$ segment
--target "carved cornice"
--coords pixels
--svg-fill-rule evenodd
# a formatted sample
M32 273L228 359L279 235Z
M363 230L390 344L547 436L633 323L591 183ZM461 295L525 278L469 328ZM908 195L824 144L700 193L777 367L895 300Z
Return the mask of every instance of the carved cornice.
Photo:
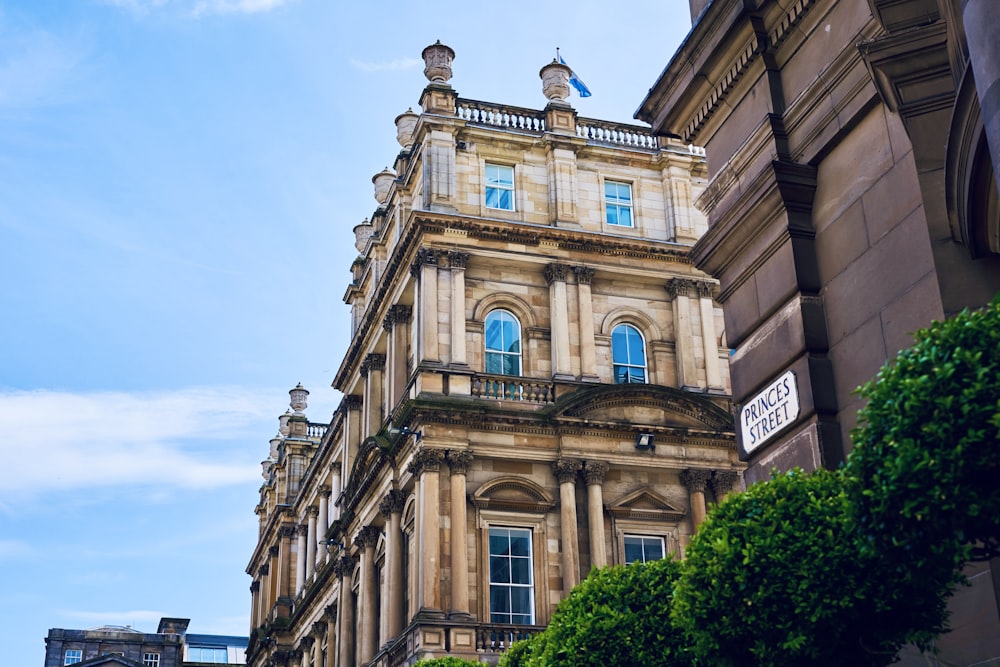
M389 491L385 497L379 502L379 511L383 516L388 517L393 513L400 514L405 506L407 495L403 490L394 489Z
M739 477L739 473L734 470L714 470L710 481L713 492L718 496L728 494L732 489Z
M549 285L556 281L565 282L567 275L570 270L570 267L563 264L554 263L546 265L544 272L544 277Z
M687 487L690 492L704 492L708 481L711 477L713 471L704 469L685 469L680 476L680 481Z
M449 451L447 458L450 468L452 474L459 474L466 475L474 457L472 453L466 450L461 451Z
M584 465L583 472L587 485L599 485L603 484L604 479L610 466L607 462L601 461L587 461Z
M551 466L554 476L560 484L570 482L574 482L580 470L582 465L581 461L573 459L561 458L553 462Z
M593 277L595 273L595 269L585 266L576 266L572 268L578 284L591 285Z
M377 542L381 532L376 526L368 525L361 528L354 540L354 545L360 549L374 548Z

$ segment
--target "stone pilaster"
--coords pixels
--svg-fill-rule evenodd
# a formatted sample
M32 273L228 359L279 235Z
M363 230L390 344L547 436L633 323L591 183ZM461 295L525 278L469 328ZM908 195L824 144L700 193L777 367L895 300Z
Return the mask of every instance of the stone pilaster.
M581 467L581 462L577 460L561 458L553 462L552 467L553 473L560 486L560 512L561 546L563 577L563 589L564 595L568 595L569 591L580 582L578 527L576 511L575 482Z
M374 560L375 548L380 532L377 527L369 525L362 528L354 541L361 552L360 591L360 637L359 662L364 665L372 660L378 648L377 606L377 572Z
M298 526L296 532L296 553L295 592L297 596L303 590L305 583L307 563L307 550L306 546L308 533L307 526L304 524Z
M362 439L362 397L357 395L345 395L341 402L341 410L343 411L345 423L344 428L346 438L345 455L342 461L342 478L347 476L356 458Z
M399 490L391 490L381 501L379 505L380 513L387 519L386 534L386 584L387 590L386 603L387 638L391 640L401 633L405 622L404 613L404 585L403 567L404 555L403 550L404 540L401 528L401 514L405 504L406 494Z
M608 564L604 526L603 503L603 482L609 467L608 463L601 461L589 461L585 463L583 471L587 486L588 504L588 515L591 561L593 567L603 567Z
M385 355L376 353L369 353L361 365L361 374L365 379L365 390L364 401L366 408L365 413L364 434L371 435L377 433L381 428L384 415L383 377L385 366Z
M419 615L425 618L439 618L443 616L440 585L440 465L444 458L444 451L425 447L415 453L409 470L419 478L418 505L420 531L418 537L418 585Z
M450 318L451 340L451 364L462 366L467 365L465 302L465 270L470 254L465 252L453 251L448 253L449 262L451 270L451 311Z
M317 555L317 525L319 510L317 507L310 507L307 511L307 534L306 557L306 569L305 576L308 581L314 573Z
M569 321L566 280L569 267L561 264L548 264L545 270L545 278L549 285L551 338L553 379L574 379L572 374L568 325Z
M719 349L716 338L714 301L713 297L715 289L713 284L705 281L699 281L696 285L696 289L699 300L701 327L701 332L704 350L706 377L706 384L709 389L724 390L719 353Z
M715 470L712 475L710 482L714 493L718 502L721 503L728 497L739 477L738 471L732 470Z
M330 486L331 504L329 514L330 524L340 517L340 511L339 500L342 492L341 473L340 466L334 463L331 468L331 479Z
M469 597L467 529L467 514L466 495L467 475L473 456L470 451L452 451L447 454L451 473L450 481L451 503L450 523L451 527L451 611L450 616L471 618Z
M598 382L596 356L592 295L591 286L595 270L585 266L577 266L573 268L577 282L579 325L580 357L580 368L581 380Z
M703 523L707 512L705 493L706 484L710 478L712 473L710 470L698 469L687 469L681 473L681 481L687 488L689 492L691 511L693 526L696 530Z
M672 296L675 338L677 381L679 387L691 389L698 388L697 370L693 347L691 307L690 301L695 292L695 281L684 278L674 278L666 284L667 291Z
M338 607L339 628L338 633L338 658L337 665L343 667L352 667L355 663L355 639L357 632L355 625L355 612L352 593L352 578L355 565L355 559L348 555L342 555L335 564L334 569L336 576L340 578L340 597Z
M430 248L420 248L411 267L411 274L418 278L417 293L417 317L414 340L417 362L440 363L438 320L438 251Z
M389 333L386 387L387 387L387 404L390 411L395 407L403 395L407 381L407 350L409 334L408 326L412 318L412 306L396 304L390 307L388 313L384 319L383 326Z

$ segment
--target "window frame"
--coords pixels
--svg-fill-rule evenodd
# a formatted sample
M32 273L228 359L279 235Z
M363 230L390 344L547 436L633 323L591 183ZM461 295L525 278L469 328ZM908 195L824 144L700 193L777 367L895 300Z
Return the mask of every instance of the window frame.
M545 549L547 541L545 514L541 513L482 508L477 503L478 548L479 561L478 576L479 593L478 600L480 619L491 619L490 600L490 580L489 531L491 527L504 528L525 529L530 531L531 537L533 590L533 626L543 626L549 624L551 608L547 601L550 597L549 582L546 576L547 556Z
M535 585L534 566L535 560L532 529L520 526L492 525L487 529L488 557L489 561L488 578L490 617L490 624L513 625L534 625L536 616ZM513 537L515 532L525 539L528 546L528 556L506 553L493 554L493 536L500 537L500 531L505 531L509 542ZM510 582L494 581L493 558L507 558ZM493 611L492 606L495 589L504 589L508 591L509 612ZM528 562L527 572L528 582L513 582L515 559L522 560L526 558ZM527 614L514 612L514 590L527 590ZM513 616L529 616L528 622L515 622ZM506 615L508 620L495 619L493 615Z
M492 375L497 375L513 377L524 377L524 340L523 329L520 319L512 312L506 308L498 307L487 313L483 320L483 368L485 373ZM501 316L505 314L511 318L516 327L518 349L516 353L508 351L502 347L498 349L490 349L489 344L489 329L490 319L495 316ZM490 355L499 355L501 372L495 373L490 371ZM516 358L517 366L517 373L513 374L504 372L507 358ZM506 343L502 338L503 329L501 320L501 347Z
M604 222L607 226L623 229L633 229L637 228L634 187L633 182L607 178L603 182ZM616 220L621 220L621 210L627 210L630 223L612 222L608 210L614 207ZM627 202L620 198L618 191L621 186L627 187L628 196ZM616 186L616 193L613 197L608 194L608 186Z
M640 328L631 322L619 322L612 327L611 334L611 376L614 384L649 384L648 347L645 336ZM641 365L632 363L630 348L628 344L628 330L634 331L640 340L643 357ZM623 363L616 362L615 333L620 329L624 329L626 333L625 344L625 353L627 362ZM639 369L643 372L641 382L632 380L632 369ZM619 381L618 372L619 367L626 369L625 380Z
M491 210L513 212L517 211L516 196L516 175L514 165L485 161L484 166L484 208ZM499 180L495 183L490 183L490 169L507 170L510 176L509 185ZM504 207L499 205L502 201L503 192L509 192L510 206ZM490 191L497 192L497 206L490 206ZM498 179L501 178L498 172Z
M155 652L143 652L142 663L144 667L159 667L160 663L160 654Z
M65 649L63 657L63 666L77 664L83 661L83 649ZM72 661L71 658L77 658Z
M186 662L198 662L210 664L228 664L228 649L225 647L206 645L188 645L187 650L187 658ZM199 655L199 659L193 659L191 653L193 650L204 651L213 651L212 660L203 660L204 655ZM214 659L221 650L223 659L221 662Z
M662 535L628 532L624 532L622 537L623 539L622 562L627 565L638 562L647 563L657 560L661 560L668 557L666 538ZM631 540L641 540L642 556L642 560L637 560L629 561L627 556L628 548L628 541ZM647 559L645 541L654 541L658 542L661 554L659 558L655 558Z

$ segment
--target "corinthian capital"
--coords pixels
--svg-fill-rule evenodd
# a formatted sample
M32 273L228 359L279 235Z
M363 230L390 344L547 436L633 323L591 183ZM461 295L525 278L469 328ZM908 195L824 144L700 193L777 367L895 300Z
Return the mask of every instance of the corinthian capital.
M577 475L581 468L581 461L573 459L561 458L553 462L551 465L553 473L557 480L561 484L567 482L575 481Z
M682 483L687 487L690 492L704 492L707 483L711 476L712 471L703 469L686 469L681 474L680 478Z

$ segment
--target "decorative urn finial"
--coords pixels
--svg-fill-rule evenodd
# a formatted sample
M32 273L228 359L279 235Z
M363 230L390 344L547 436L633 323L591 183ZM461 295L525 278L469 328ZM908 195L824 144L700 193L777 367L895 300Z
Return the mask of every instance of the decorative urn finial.
M455 56L454 50L437 40L434 44L425 48L422 53L422 57L425 63L424 74L430 82L446 84L452 77L452 63Z
M553 61L542 68L539 73L543 86L543 93L550 102L564 103L565 104L570 95L570 85L571 69L567 66L553 59Z
M355 246L359 253L364 253L368 240L374 234L374 227L366 216L364 220L353 228L356 239Z
M414 138L413 133L420 115L413 112L412 108L408 108L406 112L396 117L395 122L397 129L397 142L404 148L408 149L412 146Z
M380 172L373 177L372 181L375 187L375 198L379 204L383 204L387 201L392 183L396 180L396 176L387 166Z
M294 412L295 415L302 415L308 406L307 399L309 392L299 382L294 389L289 391L290 397L290 406Z

